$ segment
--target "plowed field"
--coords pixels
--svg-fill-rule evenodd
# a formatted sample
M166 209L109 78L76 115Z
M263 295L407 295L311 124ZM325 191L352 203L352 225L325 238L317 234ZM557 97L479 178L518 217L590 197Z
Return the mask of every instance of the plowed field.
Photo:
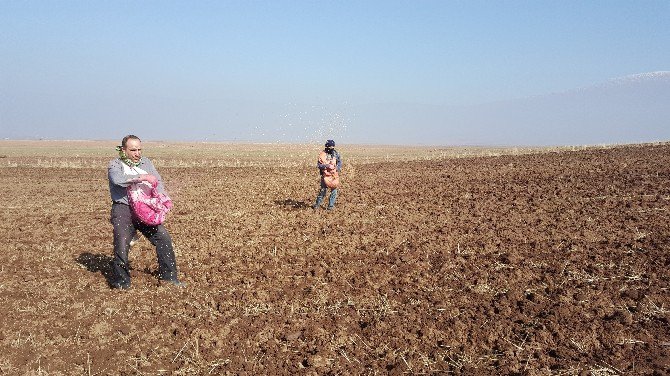
M518 375L666 375L670 368L670 145L662 144L508 155L478 151L476 156L432 150L371 149L338 147L344 158L343 183L335 212L311 209L318 187L315 149L263 146L234 149L229 145L168 145L144 143L145 153L157 166L175 203L166 225L174 242L181 279L189 284L185 290L157 285L155 252L145 238L131 249L132 289L121 292L108 288L112 243L106 165L115 155L112 143L21 144L4 141L0 145L0 373L10 375L405 374Z

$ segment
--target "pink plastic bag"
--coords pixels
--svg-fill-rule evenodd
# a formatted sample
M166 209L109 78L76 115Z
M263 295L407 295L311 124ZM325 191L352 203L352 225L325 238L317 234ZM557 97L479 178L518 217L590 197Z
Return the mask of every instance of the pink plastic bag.
M153 226L160 225L165 221L167 214L173 205L171 199L165 194L159 193L156 188L158 183L151 184L147 182L142 182L128 185L128 201L134 214L142 223Z

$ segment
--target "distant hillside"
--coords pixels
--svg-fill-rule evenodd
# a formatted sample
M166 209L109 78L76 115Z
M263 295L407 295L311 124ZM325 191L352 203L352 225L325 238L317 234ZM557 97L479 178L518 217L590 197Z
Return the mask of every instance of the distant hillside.
M362 132L351 138L363 138L372 142L390 142L444 144L527 145L557 145L627 143L670 140L670 72L652 72L613 79L596 85L552 94L470 106L438 106L399 104L383 104L356 108L354 132ZM365 135L365 123L383 121L388 131L378 135Z
M336 106L273 102L213 95L200 97L165 96L155 97L132 93L125 94L120 98L104 95L79 98L34 92L8 96L0 91L0 138L17 139L116 139L125 134L138 133L145 138L188 141L237 141L318 143L331 137L342 143L426 145L544 146L581 145L670 141L670 72L652 72L616 78L589 86L558 93L469 106L457 106L393 103L366 105L345 104Z

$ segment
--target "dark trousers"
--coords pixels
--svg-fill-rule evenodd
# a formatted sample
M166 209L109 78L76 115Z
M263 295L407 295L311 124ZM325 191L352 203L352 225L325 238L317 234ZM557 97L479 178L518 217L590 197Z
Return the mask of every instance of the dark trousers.
M113 203L111 211L111 222L113 226L114 246L114 250L113 271L115 276L116 282L126 285L130 285L130 277L128 259L128 254L130 247L130 242L138 230L156 247L158 263L158 274L160 279L167 280L177 280L177 272L176 261L171 238L166 229L163 225L151 226L142 223L133 216L130 206L120 203Z

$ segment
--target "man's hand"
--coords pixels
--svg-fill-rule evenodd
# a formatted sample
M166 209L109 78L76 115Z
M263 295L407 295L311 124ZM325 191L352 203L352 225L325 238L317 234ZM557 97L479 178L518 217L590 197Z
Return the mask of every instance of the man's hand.
M140 181L146 181L153 185L155 185L157 182L157 178L154 176L150 174L144 174L140 175Z

